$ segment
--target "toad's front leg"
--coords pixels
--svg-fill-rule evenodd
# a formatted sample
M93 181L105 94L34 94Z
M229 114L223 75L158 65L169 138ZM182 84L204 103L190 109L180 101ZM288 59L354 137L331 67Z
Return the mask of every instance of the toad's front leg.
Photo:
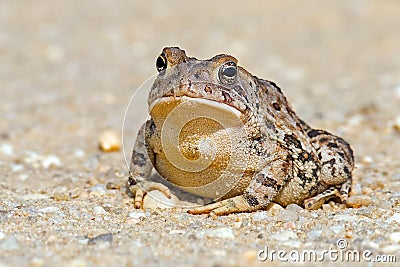
M143 205L143 201L145 194L153 190L157 190L163 192L169 199L171 196L170 190L162 184L146 180L150 177L153 166L151 160L152 152L147 150L145 143L145 135L150 134L149 123L144 124L139 131L133 151L130 166L130 175L127 183L127 187L128 193L134 197L134 202L135 208L141 208Z

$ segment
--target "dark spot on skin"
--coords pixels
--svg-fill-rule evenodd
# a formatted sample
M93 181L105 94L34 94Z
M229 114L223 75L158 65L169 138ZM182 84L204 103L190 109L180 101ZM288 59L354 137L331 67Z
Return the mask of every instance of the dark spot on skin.
M281 111L281 108L279 104L275 102L272 104L275 110L280 111Z
M328 147L333 148L338 148L338 145L335 143L331 142L327 144Z
M276 89L277 89L279 93L282 93L281 89L278 87L276 83L271 81L266 81L268 82Z
M233 101L233 100L230 96L229 94L224 91L222 91L222 94L224 98L224 102L228 103L232 103Z
M336 169L337 168L333 167L331 169L331 175L334 176L335 176Z
M245 194L244 197L247 202L249 205L254 207L255 206L259 205L259 203L256 197L251 196L247 194Z
M290 116L293 116L295 113L291 108L287 106L286 108L287 112Z
M336 162L336 160L337 159L333 158L332 159L323 163L323 165L330 164L332 166L334 166Z
M132 178L134 177L130 177L129 176L128 181L129 186L133 186L137 184L137 181L136 183L135 179Z
M212 90L210 86L208 85L206 85L204 89L205 92L211 94L212 92Z
M317 136L321 133L320 132L319 130L312 129L314 130L309 131L307 134L309 138L312 138Z
M298 159L300 161L304 163L307 161L308 161L309 157L309 154L307 152L303 152L299 154Z
M338 155L343 159L345 159L345 156L343 152L337 152Z
M249 82L249 85L252 89L253 85L252 82Z
M322 160L322 155L320 151L318 154L319 161L320 160Z
M285 134L284 140L286 144L287 143L288 146L292 145L296 148L298 149L302 149L302 146L300 141L292 134L288 135L290 134Z
M145 165L146 164L146 160L145 156L141 153L137 152L134 150L132 154L132 162L133 164L141 167Z
M324 137L319 139L319 143L323 145L324 144L328 141L328 138Z
M277 185L277 181L272 178L268 177L265 177L263 183L262 181L262 185L266 186L267 187L271 187L275 189L276 189Z
M350 172L347 166L344 166L343 171L344 169L344 171L348 176L350 173Z

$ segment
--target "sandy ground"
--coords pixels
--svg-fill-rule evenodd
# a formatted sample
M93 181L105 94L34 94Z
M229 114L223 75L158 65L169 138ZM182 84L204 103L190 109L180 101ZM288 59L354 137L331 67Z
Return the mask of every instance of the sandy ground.
M361 254L370 251L372 261L379 255L395 255L400 260L400 31L400 3L396 1L232 1L228 3L209 1L152 1L152 5L141 1L0 1L0 266L251 266L282 265L279 259L260 261L256 256L260 249L291 251L313 250L321 254L323 250L355 251ZM98 149L97 136L109 128L121 132L124 113L130 98L143 81L155 73L155 60L163 46L177 45L198 58L208 58L220 53L228 53L237 57L240 64L255 75L275 81L280 85L299 116L314 127L327 129L344 137L354 148L357 168L354 173L353 194L363 206L350 209L331 203L312 213L293 205L285 209L275 206L269 211L224 216L217 219L186 214L185 209L149 209L145 212L135 210L124 188L127 172L122 152L106 153ZM134 107L136 119L128 121L131 128L138 127L147 108L142 103ZM342 246L347 241L347 249L339 250L337 243L339 238ZM325 257L326 265L334 265L336 260ZM361 258L361 265L376 265Z

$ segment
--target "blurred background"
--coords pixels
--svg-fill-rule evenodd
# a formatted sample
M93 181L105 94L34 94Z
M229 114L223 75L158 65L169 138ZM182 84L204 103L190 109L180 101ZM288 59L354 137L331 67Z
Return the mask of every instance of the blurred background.
M400 126L400 2L396 0L347 0L330 1L326 0L214 1L153 1L59 0L21 1L1 0L0 8L0 196L13 200L19 195L40 193L51 195L56 192L71 193L72 188L82 189L88 184L105 183L110 179L119 184L125 183L127 171L121 153L103 153L98 148L98 136L106 130L120 131L125 110L132 95L145 80L156 73L155 61L164 46L180 46L187 54L203 60L220 53L231 54L239 60L239 64L258 77L274 81L280 86L299 116L314 127L326 129L342 136L352 145L356 156L355 182L364 186L379 184L391 189L399 188ZM146 112L146 102L137 105L137 113ZM133 118L132 125L138 125L143 122ZM121 199L129 201L124 194ZM26 228L21 233L30 233Z
M386 112L398 106L400 79L400 58L398 53L400 41L400 4L396 1L308 1L289 1L154 1L147 3L136 1L35 1L0 1L0 95L2 119L0 123L2 133L22 142L26 139L35 139L28 144L34 149L43 149L44 144L49 145L49 149L66 150L65 139L90 143L93 134L105 127L120 128L124 110L130 97L143 81L155 73L155 59L164 46L178 46L185 50L189 56L205 59L220 53L232 54L239 59L239 64L258 77L272 80L279 84L299 115L314 126L336 128L361 109L378 109Z

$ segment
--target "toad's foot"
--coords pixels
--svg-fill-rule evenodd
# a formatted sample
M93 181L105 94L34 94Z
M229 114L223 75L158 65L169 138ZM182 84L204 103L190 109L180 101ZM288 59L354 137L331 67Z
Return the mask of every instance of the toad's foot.
M253 211L255 208L249 205L248 203L242 195L234 197L214 203L210 204L200 207L198 207L188 210L188 213L193 214L202 214L207 213L211 215L212 217L220 215L225 215L233 213L242 212L246 212Z
M342 197L340 194L339 190L336 188L331 187L325 191L313 197L304 200L304 205L305 209L310 210L314 210L318 209L329 199L336 196L338 197ZM342 202L346 203L344 202L342 198Z
M169 189L169 188L162 184L156 182L146 181L141 181L129 186L129 191L133 194L134 200L134 205L136 209L139 209L143 207L143 201L145 194L149 193L151 191L157 190L163 193L166 197L171 198L171 193Z
M339 191L339 187L331 187L326 190L323 192L313 197L307 199L303 201L304 207L308 210L314 210L320 208L326 201L327 200L335 196L340 198L343 204L347 204L349 191L351 187L351 180L349 179L344 183L340 186L340 190Z

